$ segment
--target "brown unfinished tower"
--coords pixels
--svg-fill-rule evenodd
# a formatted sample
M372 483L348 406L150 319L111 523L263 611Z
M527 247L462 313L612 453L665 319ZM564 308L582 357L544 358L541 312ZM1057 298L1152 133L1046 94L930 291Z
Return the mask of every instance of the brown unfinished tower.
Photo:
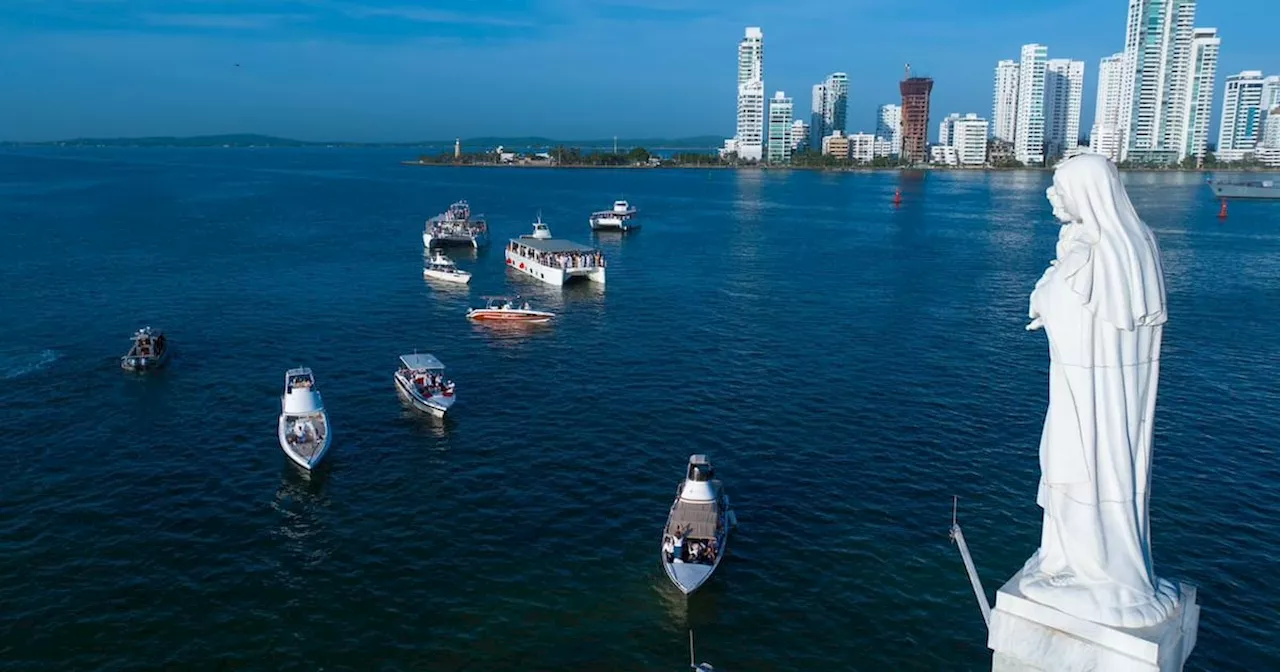
M902 123L902 158L911 163L921 163L927 160L926 152L928 136L930 109L930 98L933 82L932 78L922 77L911 77L909 64L906 69L906 78L900 82Z

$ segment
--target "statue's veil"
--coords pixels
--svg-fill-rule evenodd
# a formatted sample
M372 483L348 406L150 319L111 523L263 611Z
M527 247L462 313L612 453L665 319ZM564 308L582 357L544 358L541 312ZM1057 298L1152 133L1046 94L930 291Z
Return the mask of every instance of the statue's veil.
M1079 229L1076 239L1090 244L1091 250L1087 260L1064 269L1068 284L1092 313L1117 328L1131 330L1136 326L1157 326L1167 320L1165 291L1160 253L1152 231L1138 216L1121 182L1117 167L1103 155L1083 154L1064 161L1055 169L1054 182L1066 209L1077 222L1067 226Z

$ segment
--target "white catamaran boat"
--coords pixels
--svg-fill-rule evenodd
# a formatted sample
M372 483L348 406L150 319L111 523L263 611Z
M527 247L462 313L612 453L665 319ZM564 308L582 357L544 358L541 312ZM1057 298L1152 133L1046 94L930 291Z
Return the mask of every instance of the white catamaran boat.
M487 224L482 216L473 217L468 203L464 200L454 203L443 213L427 220L423 235L423 247L430 248L445 245L469 245L477 249L488 244L489 240Z
M625 232L640 228L640 223L635 220L638 211L625 200L617 200L611 210L593 212L589 219L589 223L592 230L620 231Z
M519 297L483 297L487 300L484 308L469 308L467 315L470 319L481 321L516 323L545 323L556 317L554 313L533 309L527 301L522 304L519 303Z
M472 276L469 272L460 270L453 261L437 249L423 270L424 278L432 279L455 283L465 284L470 282Z
M429 413L437 417L444 417L456 400L455 384L444 377L444 366L434 355L414 353L400 356L401 366L394 377L398 392L418 410Z
M582 278L601 283L605 283L605 261L603 253L596 248L552 237L550 229L541 219L540 214L531 233L510 240L505 252L506 266L552 285L561 286L575 278Z
M326 412L312 372L309 368L295 368L285 372L285 391L282 397L282 410L278 424L278 440L286 455L296 464L307 470L314 469L327 452L331 444L331 432Z
M686 595L698 589L708 580L719 565L726 551L729 531L737 521L720 481L714 478L714 470L706 455L696 454L689 458L686 478L678 488L663 534L661 560L667 574L674 584Z
M125 371L140 372L161 367L167 361L169 354L169 347L164 334L148 326L136 331L132 338L133 343L128 353L121 358L121 366Z

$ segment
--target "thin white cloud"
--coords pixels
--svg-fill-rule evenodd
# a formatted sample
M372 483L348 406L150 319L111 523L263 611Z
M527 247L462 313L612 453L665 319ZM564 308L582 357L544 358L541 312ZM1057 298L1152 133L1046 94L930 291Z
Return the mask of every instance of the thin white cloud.
M305 20L309 17L304 16L281 14L177 14L145 13L138 17L149 26L214 29L249 30L265 30L290 21Z
M421 23L459 25L480 25L500 27L531 27L535 25L531 21L477 13L467 13L418 7L398 6L389 7L347 3L332 5L349 16L357 18L386 17Z

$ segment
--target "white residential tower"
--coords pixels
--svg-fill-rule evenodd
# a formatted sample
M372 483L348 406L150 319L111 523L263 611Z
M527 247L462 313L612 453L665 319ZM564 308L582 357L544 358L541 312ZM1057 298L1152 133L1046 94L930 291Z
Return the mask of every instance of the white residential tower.
M1019 68L1018 100L1014 148L1016 159L1026 165L1041 165L1044 161L1045 123L1045 96L1047 59L1047 47L1039 44L1027 44L1022 47Z
M749 161L759 161L763 159L765 115L765 99L763 75L763 33L760 27L747 27L738 48L738 78L737 123L734 144L739 159Z
M1015 140L1018 99L1019 75L1019 62L1011 60L1000 60L996 66L991 127L992 137L1012 144Z

